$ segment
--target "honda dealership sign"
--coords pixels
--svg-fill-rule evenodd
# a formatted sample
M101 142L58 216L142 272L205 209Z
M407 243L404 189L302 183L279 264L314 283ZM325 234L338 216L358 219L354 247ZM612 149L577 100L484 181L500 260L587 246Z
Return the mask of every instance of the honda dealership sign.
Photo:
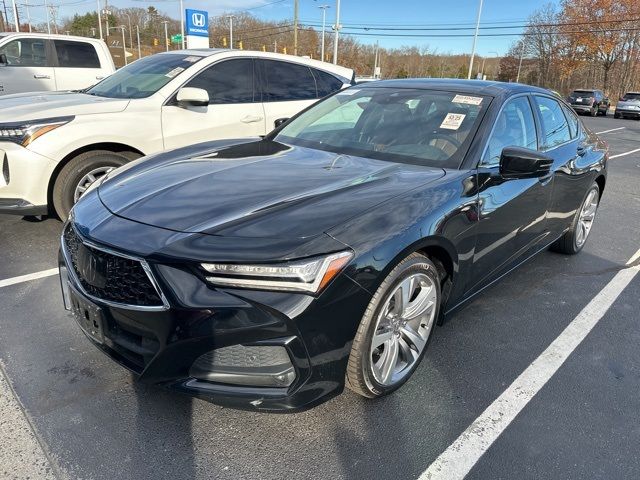
M186 25L186 30L187 48L209 48L208 12L199 10L186 9L185 13Z

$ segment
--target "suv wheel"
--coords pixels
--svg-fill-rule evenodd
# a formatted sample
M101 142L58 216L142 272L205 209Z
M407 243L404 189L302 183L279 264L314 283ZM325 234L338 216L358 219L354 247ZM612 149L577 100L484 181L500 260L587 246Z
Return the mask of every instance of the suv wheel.
M598 108L597 105L595 105L591 108L590 112L590 116L594 117L597 116L598 112Z
M61 220L66 220L72 207L90 185L114 169L119 167L140 156L132 152L114 152L101 150L86 152L79 155L67 163L58 174L53 189L53 207Z
M416 369L423 357L439 310L441 295L438 271L434 263L426 257L414 252L398 264L387 276L374 295L362 319L352 345L346 376L346 384L348 388L366 397L374 398L388 394L402 386Z

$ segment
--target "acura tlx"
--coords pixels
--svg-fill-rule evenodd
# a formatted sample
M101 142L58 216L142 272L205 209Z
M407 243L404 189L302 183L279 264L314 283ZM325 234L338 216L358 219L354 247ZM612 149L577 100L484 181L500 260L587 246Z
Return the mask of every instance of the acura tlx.
M549 91L523 85L476 81L396 80L354 86L324 99L262 138L210 142L142 158L109 173L87 191L73 209L62 234L59 261L64 302L90 341L107 355L136 374L140 379L233 407L261 411L296 411L310 408L340 393L345 386L366 397L379 397L400 388L420 365L435 326L464 302L546 247L567 254L579 253L588 238L606 184L607 146L583 126L569 105Z

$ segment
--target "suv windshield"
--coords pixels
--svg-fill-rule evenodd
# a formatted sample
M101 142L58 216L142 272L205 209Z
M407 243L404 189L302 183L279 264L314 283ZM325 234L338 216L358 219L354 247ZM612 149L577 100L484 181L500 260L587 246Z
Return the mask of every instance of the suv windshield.
M320 102L284 127L274 139L289 144L334 152L387 160L450 168L458 168L477 128L483 112L490 102L490 97L462 95L452 92L421 89L398 89L386 87L352 88L342 91Z
M185 70L204 57L199 56L178 54L159 54L143 58L129 65L124 67L89 89L85 93L98 96L112 98L124 98L129 99L149 97Z
M640 93L627 93L622 97L622 101L640 101Z

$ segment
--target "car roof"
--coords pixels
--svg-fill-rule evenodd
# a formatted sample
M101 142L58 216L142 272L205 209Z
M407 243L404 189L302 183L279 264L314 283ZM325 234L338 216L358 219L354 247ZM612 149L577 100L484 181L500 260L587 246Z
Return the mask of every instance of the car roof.
M101 42L101 40L97 38L59 34L38 33L34 32L33 33L25 32L0 32L0 35L2 38L14 36L26 37L39 38L49 39L72 40L76 40L92 42Z
M384 87L407 88L442 90L450 90L458 93L486 95L495 97L500 96L509 96L512 94L534 92L548 95L550 92L546 89L518 83L510 83L494 81L471 80L455 79L427 79L418 78L414 79L405 79L383 80L359 84L356 88L375 88Z
M235 50L216 48L205 48L201 49L194 49L176 50L159 53L159 55L184 54L197 56L208 57L216 55L221 55L241 57L246 57L263 58L294 62L312 67L339 75L349 80L353 78L354 74L353 70L342 66L305 57L268 52L247 50Z

